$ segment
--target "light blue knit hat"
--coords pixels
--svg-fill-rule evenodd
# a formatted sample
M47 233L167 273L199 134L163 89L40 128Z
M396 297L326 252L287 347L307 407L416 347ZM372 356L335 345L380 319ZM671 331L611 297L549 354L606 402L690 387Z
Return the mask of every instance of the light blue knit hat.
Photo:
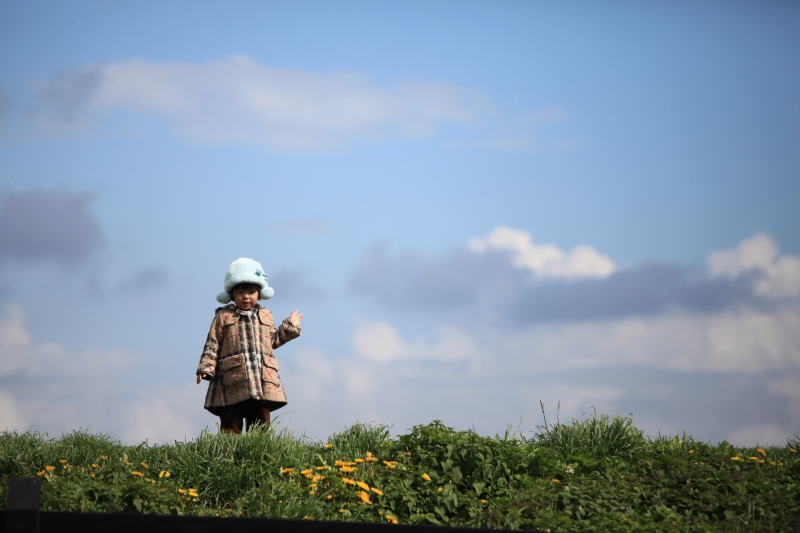
M231 291L237 285L241 283L249 283L257 285L261 287L259 299L266 300L272 298L274 294L274 290L268 286L268 277L264 271L262 265L256 261L248 258L239 258L231 264L225 275L224 284L224 292L219 293L216 298L219 303L226 304L232 301Z

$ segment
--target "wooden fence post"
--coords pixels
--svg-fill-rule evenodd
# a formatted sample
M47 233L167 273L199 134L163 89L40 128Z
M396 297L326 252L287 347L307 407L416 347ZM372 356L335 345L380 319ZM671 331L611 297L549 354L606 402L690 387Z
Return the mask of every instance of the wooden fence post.
M13 477L9 481L6 510L6 533L40 533L40 503L42 478L29 478Z

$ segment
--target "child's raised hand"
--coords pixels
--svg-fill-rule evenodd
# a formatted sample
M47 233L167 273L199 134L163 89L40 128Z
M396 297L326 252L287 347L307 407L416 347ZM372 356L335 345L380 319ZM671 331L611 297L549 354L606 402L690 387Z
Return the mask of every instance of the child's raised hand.
M301 312L300 314L298 310L294 310L291 314L289 318L290 323L294 326L298 326L300 325L303 315Z

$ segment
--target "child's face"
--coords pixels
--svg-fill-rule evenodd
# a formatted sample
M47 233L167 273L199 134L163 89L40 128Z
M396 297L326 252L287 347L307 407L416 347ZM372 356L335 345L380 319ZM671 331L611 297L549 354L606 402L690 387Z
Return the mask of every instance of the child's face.
M233 292L233 299L236 306L243 310L248 310L257 304L259 295L259 289L252 287L236 287Z

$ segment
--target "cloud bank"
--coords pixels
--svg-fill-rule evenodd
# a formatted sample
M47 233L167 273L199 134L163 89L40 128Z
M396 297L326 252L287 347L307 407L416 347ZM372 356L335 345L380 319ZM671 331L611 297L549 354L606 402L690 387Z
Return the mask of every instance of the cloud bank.
M474 428L484 434L502 433L507 424L522 422L523 431L535 431L541 423L540 400L545 403L548 419L555 419L557 403L561 421L582 417L593 406L603 413L634 413L635 424L649 434L675 435L685 431L697 438L746 444L782 444L800 428L800 381L797 327L797 313L774 318L757 314L727 315L700 322L684 317L616 321L610 324L581 324L538 327L524 334L506 335L480 324L460 327L442 327L431 341L412 333L406 336L388 322L360 319L354 327L352 354L335 358L320 350L302 349L285 359L283 377L291 399L283 420L312 436L322 437L358 420L394 423L394 433L404 433L410 426L438 418L458 428Z
M69 351L59 344L34 342L28 330L27 319L20 306L10 305L0 320L0 431L33 429L46 432L55 437L79 428L102 433L109 433L125 442L134 443L149 439L152 443L175 439L193 438L210 420L202 415L202 404L205 391L194 387L188 379L185 386L172 388L156 385L144 385L146 377L136 370L146 363L148 357L120 350L101 350L90 347L77 351Z
M380 86L363 74L345 71L317 72L264 66L243 54L200 64L136 60L90 65L64 71L38 82L33 105L29 112L40 131L66 134L95 132L107 128L124 112L168 119L175 134L190 141L207 144L242 143L281 153L313 152L341 149L355 142L431 137L446 127L460 128L465 131L483 130L483 146L503 150L529 150L538 146L535 132L544 125L564 117L564 112L556 108L516 115L498 107L486 96L477 91L434 80L408 80Z
M484 238L472 238L464 248L457 248L437 257L425 257L409 252L391 255L379 244L366 252L350 278L352 291L370 298L387 309L413 310L417 312L446 311L458 314L479 312L487 320L525 327L537 324L653 316L675 312L712 313L749 308L766 312L780 305L797 301L800 258L778 255L776 243L769 236L758 234L743 241L736 249L708 254L709 270L704 272L669 264L645 264L624 268L617 267L612 260L589 246L580 246L568 252L551 245L538 245L523 231L500 227Z
M367 251L350 279L351 288L378 304L393 320L357 322L353 338L353 356L330 367L339 371L330 380L369 384L370 393L393 400L372 399L373 413L390 413L407 423L412 419L390 402L463 423L496 432L497 412L505 423L520 417L538 420L539 400L562 405L561 418L579 417L593 406L606 413L635 413L638 426L652 434L688 432L698 438L747 443L782 443L800 428L800 306L794 281L800 273L798 257L780 254L775 240L763 233L751 236L731 249L709 252L706 271L665 264L645 264L622 268L588 245L569 251L537 243L524 231L502 227L436 257L405 252L392 255L378 245ZM427 331L408 330L407 316L422 317L438 331L438 340ZM359 410L358 399L351 399L352 409Z

